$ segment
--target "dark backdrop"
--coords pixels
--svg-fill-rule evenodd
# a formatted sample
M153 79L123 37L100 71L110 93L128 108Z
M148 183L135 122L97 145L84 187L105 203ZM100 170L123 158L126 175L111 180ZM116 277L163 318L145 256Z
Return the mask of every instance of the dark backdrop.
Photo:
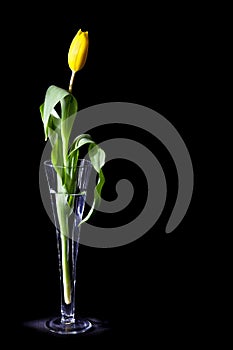
M43 101L46 90L51 83L67 89L70 73L67 63L67 54L70 43L79 28L89 31L90 49L85 67L77 74L73 92L77 97L80 110L98 103L120 101L140 104L155 110L173 124L185 142L193 163L195 179L193 197L186 215L174 232L165 235L165 228L177 189L177 183L172 177L175 173L171 161L157 140L153 140L151 147L156 157L167 157L164 163L169 192L164 212L153 228L139 239L125 246L107 249L98 249L81 245L79 255L79 274L77 303L81 314L100 320L110 322L110 330L91 337L95 341L108 341L110 345L116 342L151 339L155 345L159 342L197 342L205 331L205 322L208 312L208 294L205 288L208 276L204 262L205 234L201 228L203 211L199 205L200 185L199 142L202 136L204 88L207 71L205 53L206 47L205 10L201 7L170 5L138 6L126 7L115 2L103 7L88 5L84 9L76 2L51 10L41 4L25 9L21 7L15 21L9 21L15 32L10 38L11 53L9 60L12 69L10 75L10 102L7 106L11 112L14 167L14 182L10 192L14 195L12 219L8 223L12 233L10 238L14 257L11 269L11 316L17 329L17 335L25 345L40 341L56 343L57 339L26 325L32 321L41 320L59 312L58 270L55 231L43 207L39 190L39 167L41 155L45 145L39 106ZM71 339L76 344L90 342L89 337ZM103 218L110 223L112 219L110 215ZM12 335L12 326L6 328ZM131 176L129 167L127 176Z

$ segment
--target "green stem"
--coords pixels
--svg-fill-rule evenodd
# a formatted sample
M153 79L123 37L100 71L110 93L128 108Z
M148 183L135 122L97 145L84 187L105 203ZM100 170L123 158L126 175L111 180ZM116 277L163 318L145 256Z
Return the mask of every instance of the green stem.
M60 190L62 188L61 181L59 175L58 176L58 191L57 200L56 198L57 212L60 229L61 245L61 254L62 274L63 290L64 296L64 300L66 304L70 304L71 302L71 281L69 263L69 245L67 244L69 240L69 235L68 218L65 211L65 194L63 195Z
M61 234L61 243L62 257L61 255L62 262L63 286L64 300L66 304L70 304L71 302L71 284L70 275L69 262L67 261L68 253L68 244L67 246L68 240L69 238L67 237L63 234Z
M69 92L72 93L72 88L74 80L75 74L77 72L72 71L72 72L69 85Z

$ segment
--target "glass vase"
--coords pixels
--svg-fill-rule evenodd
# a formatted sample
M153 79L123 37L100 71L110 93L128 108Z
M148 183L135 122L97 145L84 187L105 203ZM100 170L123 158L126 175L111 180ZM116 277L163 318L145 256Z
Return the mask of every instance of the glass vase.
M85 159L79 159L75 169L68 168L63 166L56 166L55 168L50 160L44 161L44 166L48 184L50 195L56 233L60 282L60 296L61 300L60 311L60 315L48 321L47 326L50 331L60 334L75 334L84 332L91 328L92 324L89 320L81 318L76 314L75 301L76 271L77 260L81 225L78 224L82 221L89 179L92 167L91 162ZM63 181L65 175L66 179L75 177L75 182L73 181L72 191L68 193Z

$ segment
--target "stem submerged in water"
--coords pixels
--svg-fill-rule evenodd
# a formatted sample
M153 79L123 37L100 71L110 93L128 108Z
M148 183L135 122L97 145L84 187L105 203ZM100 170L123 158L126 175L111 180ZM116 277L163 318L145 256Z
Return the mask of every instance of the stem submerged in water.
M65 201L65 193L63 196L62 191L58 191L58 195L56 199L56 205L58 220L58 224L60 229L61 243L61 263L63 290L64 296L64 300L66 304L70 304L71 302L71 280L69 262L69 232L68 217L66 212ZM58 175L58 188L62 188L61 181Z
M62 276L63 286L64 300L66 304L70 304L71 302L71 288L70 271L68 259L69 251L68 252L69 246L68 242L69 238L67 237L62 233L61 234L61 247L62 253L61 257L62 265Z

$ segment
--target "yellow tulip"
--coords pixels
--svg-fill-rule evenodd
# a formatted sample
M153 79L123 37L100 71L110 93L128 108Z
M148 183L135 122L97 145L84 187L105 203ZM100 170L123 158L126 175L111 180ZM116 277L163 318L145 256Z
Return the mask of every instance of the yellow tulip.
M72 72L76 72L82 69L85 64L87 57L89 43L88 32L83 32L80 28L79 30L71 43L68 54L68 62L69 66L72 71Z
M83 32L80 28L79 30L74 38L71 43L68 54L68 63L72 73L69 85L69 91L71 94L75 73L78 71L82 69L85 64L87 57L89 42L88 32Z

